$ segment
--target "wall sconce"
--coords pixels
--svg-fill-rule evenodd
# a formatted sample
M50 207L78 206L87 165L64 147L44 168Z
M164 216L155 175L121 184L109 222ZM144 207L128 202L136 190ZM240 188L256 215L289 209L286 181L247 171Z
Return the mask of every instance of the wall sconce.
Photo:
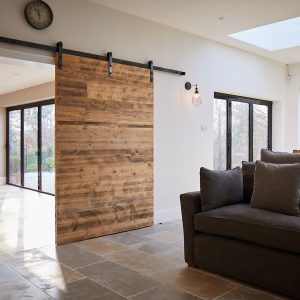
M195 90L194 94L192 98L192 104L195 106L199 106L202 102L202 100L200 96L197 84L192 85L190 82L186 82L185 84L185 88L186 90L190 90L193 86L195 86Z

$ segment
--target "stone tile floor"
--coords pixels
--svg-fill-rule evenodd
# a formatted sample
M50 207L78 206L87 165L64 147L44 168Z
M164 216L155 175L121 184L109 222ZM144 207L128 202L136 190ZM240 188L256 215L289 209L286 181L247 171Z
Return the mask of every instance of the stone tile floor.
M174 300L207 299L230 300L270 300L281 299L274 295L204 271L188 268L184 261L182 224L179 220L132 231L56 247L54 243L54 197L6 185L0 187L0 300L29 299L37 300L41 299L102 300L119 300L123 299L148 300Z
M230 300L269 300L282 299L276 295L232 281L210 273L187 267L183 259L182 226L181 221L177 220L163 224L127 232L57 247L53 245L22 251L5 254L0 256L0 300L23 299L55 299L88 300L92 299L107 300L119 300L123 299L142 300L162 300L166 299L177 300L207 299Z

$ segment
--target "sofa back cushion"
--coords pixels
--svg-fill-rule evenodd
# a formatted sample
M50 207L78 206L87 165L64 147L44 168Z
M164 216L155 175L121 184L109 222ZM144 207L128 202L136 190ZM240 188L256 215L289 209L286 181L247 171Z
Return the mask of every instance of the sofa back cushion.
M222 171L213 171L202 167L200 170L200 177L201 199L202 210L207 211L227 205L240 203L243 202L243 181L242 172L240 167L230 170Z
M255 170L254 185L253 193L250 205L252 208L263 209L289 215L298 216L300 215L300 163L290 164L274 164L257 161Z
M253 191L254 181L255 168L256 164L255 162L249 162L243 161L242 164L243 184L243 189L244 201L250 203Z
M287 164L300 163L300 153L277 152L274 152L266 149L262 149L261 152L261 161L269 163L280 164Z

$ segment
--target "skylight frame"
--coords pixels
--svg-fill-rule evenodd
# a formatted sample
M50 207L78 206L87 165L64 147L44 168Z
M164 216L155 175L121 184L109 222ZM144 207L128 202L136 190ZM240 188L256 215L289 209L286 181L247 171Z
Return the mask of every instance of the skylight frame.
M300 17L295 17L297 18L293 18L270 24L250 29L227 35L232 38L255 46L269 51L278 51L282 50L296 47L300 46Z

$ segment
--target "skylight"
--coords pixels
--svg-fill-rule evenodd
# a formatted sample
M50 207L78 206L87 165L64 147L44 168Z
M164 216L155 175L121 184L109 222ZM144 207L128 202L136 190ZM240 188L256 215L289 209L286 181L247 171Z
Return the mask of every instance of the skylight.
M255 28L228 35L233 38L259 47L270 51L274 51L300 46L300 17L290 19L286 20Z

